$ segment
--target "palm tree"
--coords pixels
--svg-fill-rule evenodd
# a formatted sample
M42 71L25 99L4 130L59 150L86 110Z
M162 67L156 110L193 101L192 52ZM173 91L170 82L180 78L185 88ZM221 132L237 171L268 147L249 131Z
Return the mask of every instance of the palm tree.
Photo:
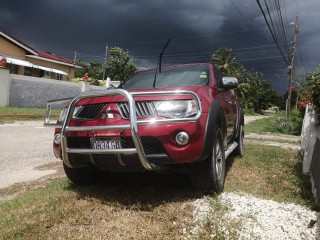
M241 68L243 66L235 61L235 56L232 52L232 49L224 48L220 48L212 55L211 60L213 63L220 71L223 75L232 75L234 76Z

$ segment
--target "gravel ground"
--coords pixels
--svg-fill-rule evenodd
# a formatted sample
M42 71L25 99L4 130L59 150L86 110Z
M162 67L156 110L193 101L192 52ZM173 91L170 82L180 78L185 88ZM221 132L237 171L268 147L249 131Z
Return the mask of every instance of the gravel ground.
M237 231L238 239L262 239L269 240L282 239L299 240L303 239L310 240L315 240L320 239L320 232L318 220L320 216L319 213L310 210L302 206L290 203L281 203L270 200L260 199L244 193L222 193L219 197L220 203L228 209L224 216L224 221L219 220L219 223L224 222L231 222L229 220L240 221L241 225ZM205 221L209 217L208 214L214 211L206 199L199 199L193 202L194 208L193 217L195 225L189 233L194 236L201 231L201 221ZM220 226L220 230L224 228L224 226ZM227 235L226 231L223 232Z
M194 209L193 214L193 227L189 230L183 229L185 239L194 239L200 233L207 223L208 218L212 220L213 224L218 225L217 229L224 234L225 239L235 239L230 231L236 230L237 238L245 240L250 239L277 240L279 239L284 240L299 240L303 239L308 240L320 240L320 213L311 210L305 207L291 203L282 203L270 200L260 199L245 193L229 193L225 192L218 196L219 203L228 209L224 214L223 219L216 219L215 211L206 198L198 199L193 202ZM252 142L257 144L281 146L297 150L300 150L300 138L292 136L268 134L251 134L246 136L246 142ZM267 116L245 116L245 123L266 117ZM238 230L233 226L228 226L231 222L235 222L236 227L240 223ZM278 140L293 142L291 143L283 143L275 142ZM211 236L212 238L217 236Z

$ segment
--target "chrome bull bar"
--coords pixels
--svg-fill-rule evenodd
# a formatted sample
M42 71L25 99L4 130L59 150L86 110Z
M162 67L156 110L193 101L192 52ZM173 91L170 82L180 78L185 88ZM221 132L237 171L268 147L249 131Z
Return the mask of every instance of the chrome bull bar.
M72 167L69 161L68 154L70 153L85 154L114 154L118 156L128 154L137 154L142 165L147 170L152 170L157 168L155 165L149 162L145 153L138 131L138 125L161 123L193 122L200 118L202 111L200 99L193 91L168 91L146 92L131 92L121 89L113 89L111 90L104 90L85 92L81 93L72 99L64 99L47 102L47 108L44 126L61 127L61 139L62 159L67 166ZM69 126L70 121L77 103L82 99L90 97L115 96L113 95L120 95L124 97L128 103L129 109L129 124L122 125L102 126L83 126L73 127ZM157 95L190 95L197 102L198 111L195 116L188 118L164 119L148 120L137 120L136 109L136 105L133 96L154 96ZM68 148L67 141L67 132L78 131L95 131L98 130L130 130L134 142L135 148L116 149L90 149ZM61 124L50 123L50 115L52 106L69 102L69 104L64 122Z

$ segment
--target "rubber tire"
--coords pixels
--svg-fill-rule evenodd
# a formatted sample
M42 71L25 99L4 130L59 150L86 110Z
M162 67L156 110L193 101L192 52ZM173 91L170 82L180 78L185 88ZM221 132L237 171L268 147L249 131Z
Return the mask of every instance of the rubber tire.
M93 168L86 167L76 168L71 168L67 166L63 163L63 167L66 175L71 182L77 185L88 185L92 184L97 183L100 178L100 173L97 169Z
M190 170L190 179L193 186L196 190L202 191L206 193L220 193L223 191L224 187L226 172L226 168L223 136L222 132L220 128L215 131L216 133L213 142L213 148L212 153L206 160L193 164ZM221 167L219 175L218 173L218 165Z
M240 126L240 127L238 136L236 140L236 141L238 144L238 145L234 151L234 153L238 156L242 157L244 153L244 147L243 149L244 139L244 127L242 123Z

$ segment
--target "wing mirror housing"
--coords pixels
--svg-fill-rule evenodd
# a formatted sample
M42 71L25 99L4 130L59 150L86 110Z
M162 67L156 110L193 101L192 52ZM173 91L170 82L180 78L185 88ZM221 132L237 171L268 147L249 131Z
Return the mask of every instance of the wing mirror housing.
M228 89L232 89L237 88L238 84L238 79L235 77L224 77L222 78L223 88Z

